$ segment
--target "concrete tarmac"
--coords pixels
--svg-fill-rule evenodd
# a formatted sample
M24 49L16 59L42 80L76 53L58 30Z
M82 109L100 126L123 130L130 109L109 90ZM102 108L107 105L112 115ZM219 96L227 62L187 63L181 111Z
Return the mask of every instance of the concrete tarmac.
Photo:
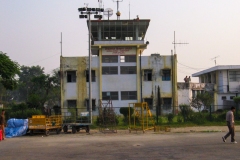
M227 133L225 132L190 132L184 133L162 132L157 132L149 131L143 134L142 132L133 132L129 133L126 131L120 131L117 133L101 133L97 131L93 131L89 134L87 134L82 131L80 133L72 134L71 133L67 134L62 133L57 136L54 132L48 136L44 136L39 134L32 136L27 135L22 137L10 138L0 142L0 160L80 160L133 160L137 159L144 160L146 159L151 160L219 160L221 159L240 160L240 143L236 144L230 143L230 136L226 143L223 142L221 137ZM240 133L236 132L236 140L240 140Z

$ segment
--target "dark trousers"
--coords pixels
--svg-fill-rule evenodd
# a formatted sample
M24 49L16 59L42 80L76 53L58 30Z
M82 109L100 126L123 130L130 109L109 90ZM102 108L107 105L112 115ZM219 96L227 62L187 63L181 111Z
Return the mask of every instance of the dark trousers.
M234 142L236 140L234 138L235 134L235 130L234 123L231 127L230 122L227 122L227 124L229 131L224 137L226 140L231 134L231 142Z

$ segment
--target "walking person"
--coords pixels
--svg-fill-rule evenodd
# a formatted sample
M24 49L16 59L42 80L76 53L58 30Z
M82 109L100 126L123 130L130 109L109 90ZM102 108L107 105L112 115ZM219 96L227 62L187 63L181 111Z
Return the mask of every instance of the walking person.
M5 137L5 110L2 110L2 112L0 116L0 128L2 131L2 138L4 141Z
M226 113L226 118L227 124L229 131L224 137L222 137L223 142L226 142L226 140L231 134L231 142L233 143L237 143L235 140L234 135L235 137L235 133L234 120L234 114L233 114L235 111L235 106L234 108L232 105L231 110Z

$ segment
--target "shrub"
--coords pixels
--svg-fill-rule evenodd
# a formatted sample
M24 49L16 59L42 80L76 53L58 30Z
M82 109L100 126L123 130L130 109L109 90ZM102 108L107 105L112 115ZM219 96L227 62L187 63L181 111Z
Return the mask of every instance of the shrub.
M24 119L31 118L33 114L34 115L40 115L42 114L41 110L29 109L25 109L27 110L17 111L9 113L10 118Z
M208 110L205 109L205 110L200 111L203 113L208 113Z
M238 96L239 97L234 97L233 99L235 103L239 103L240 101L240 97Z
M192 118L193 123L195 123L199 125L202 124L206 123L206 122L207 117L205 116L209 114L203 114L199 112L197 112L197 114L196 112Z
M223 109L218 109L217 108L216 113L223 113Z
M190 106L186 104L180 104L179 107L181 111L180 113L184 119L184 121L188 121L192 120L193 115L194 113Z
M183 121L183 120L182 116L178 116L177 118L177 122L180 123L184 122Z
M219 121L225 121L226 119L226 111L224 111L220 114L218 114L217 119Z
M129 115L129 107L121 107L120 109L120 113L123 114L124 118L127 118ZM130 116L132 116L132 115L134 111L134 110L131 106L130 109Z
M170 123L172 123L173 122L174 114L170 113L167 115L168 121Z
M14 104L14 103L10 105L12 113L13 112L26 110L28 108L27 104L23 103L17 104Z

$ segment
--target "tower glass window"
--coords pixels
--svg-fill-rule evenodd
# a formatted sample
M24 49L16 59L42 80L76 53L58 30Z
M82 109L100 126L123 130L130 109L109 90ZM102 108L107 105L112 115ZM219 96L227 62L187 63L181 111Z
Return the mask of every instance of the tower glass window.
M105 75L109 75L118 74L118 67L116 66L106 66L102 67L102 74Z
M118 56L102 56L102 63L118 63Z

